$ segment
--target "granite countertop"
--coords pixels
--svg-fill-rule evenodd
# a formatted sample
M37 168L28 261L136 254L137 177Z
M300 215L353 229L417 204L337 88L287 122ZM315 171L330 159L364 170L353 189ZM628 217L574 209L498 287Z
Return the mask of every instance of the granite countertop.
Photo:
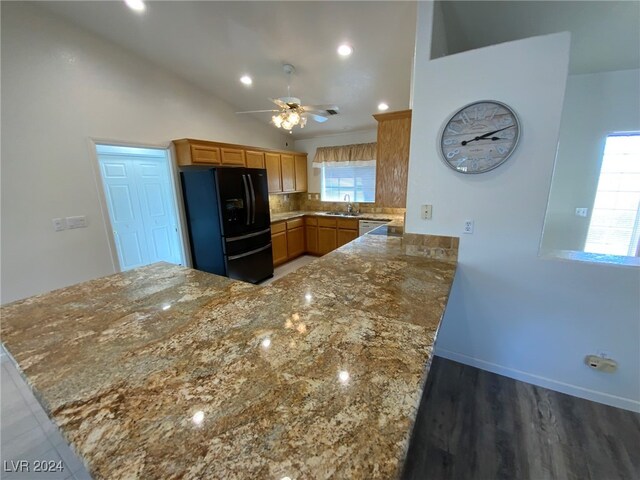
M352 479L395 478L400 473L429 365L432 348L456 269L457 239L445 237L365 235L264 288L169 264L156 264L40 295L2 307L2 340L43 406L96 479L146 478L305 479L346 478Z
M404 215L381 213L361 213L356 216L347 216L331 215L324 211L289 211L291 212L271 213L271 223L274 223L304 216L323 216L329 218L343 218L361 220L389 220L389 226L398 228L404 226Z

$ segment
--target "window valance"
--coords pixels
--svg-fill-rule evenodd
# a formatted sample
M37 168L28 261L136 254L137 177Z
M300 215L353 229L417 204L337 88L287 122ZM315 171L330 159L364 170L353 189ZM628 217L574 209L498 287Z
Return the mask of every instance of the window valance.
M371 143L357 144L337 146L321 147L317 148L315 156L312 164L314 168L320 168L323 166L368 166L375 165L377 149L377 143Z

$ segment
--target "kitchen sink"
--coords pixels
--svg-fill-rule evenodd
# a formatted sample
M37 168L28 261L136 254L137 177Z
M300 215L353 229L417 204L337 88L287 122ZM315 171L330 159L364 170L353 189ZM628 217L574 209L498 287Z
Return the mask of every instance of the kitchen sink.
M338 216L353 217L357 217L361 215L358 213L338 212L325 212L326 215Z

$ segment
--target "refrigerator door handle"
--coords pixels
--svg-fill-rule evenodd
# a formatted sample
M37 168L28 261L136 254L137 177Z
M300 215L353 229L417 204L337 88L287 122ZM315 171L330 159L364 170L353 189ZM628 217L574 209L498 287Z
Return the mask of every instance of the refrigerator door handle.
M251 208L249 192L246 175L243 174L242 177L244 186L245 196L246 211L247 213L246 225L250 225L251 215Z
M251 198L252 210L252 218L251 223L255 223L255 212L256 208L255 197L255 192L252 180L251 174L247 174L248 179L249 181Z
M259 252L269 249L271 249L272 245L270 242L269 244L265 246L245 253L237 255L227 257L227 260L233 260L241 258L252 255Z

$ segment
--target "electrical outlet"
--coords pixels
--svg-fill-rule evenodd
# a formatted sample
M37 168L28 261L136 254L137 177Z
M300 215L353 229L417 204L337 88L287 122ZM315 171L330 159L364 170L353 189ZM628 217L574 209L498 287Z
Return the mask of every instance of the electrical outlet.
M432 205L422 205L421 210L421 218L424 219L431 219L432 217Z
M587 217L588 213L588 209L586 208L576 208L575 211L575 215L578 216L583 217Z
M52 221L54 229L54 231L61 231L67 229L67 223L65 218L53 218Z
M472 220L467 220L464 222L463 233L466 234L473 234L474 230L474 221Z

